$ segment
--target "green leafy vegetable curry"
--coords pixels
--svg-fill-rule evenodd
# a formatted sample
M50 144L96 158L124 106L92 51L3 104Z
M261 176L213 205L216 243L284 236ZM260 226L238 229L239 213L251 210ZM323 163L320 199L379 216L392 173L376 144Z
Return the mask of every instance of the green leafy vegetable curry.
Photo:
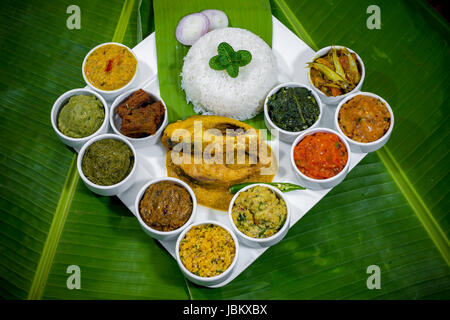
M132 151L124 142L113 139L104 139L95 142L86 149L82 161L82 170L87 179L98 185L107 186L116 184L126 178L133 168L135 159Z
M307 129L315 123L319 117L320 111L319 105L309 89L302 87L285 87L269 97L268 102L268 109L269 117L275 125L284 130L292 132L297 132Z

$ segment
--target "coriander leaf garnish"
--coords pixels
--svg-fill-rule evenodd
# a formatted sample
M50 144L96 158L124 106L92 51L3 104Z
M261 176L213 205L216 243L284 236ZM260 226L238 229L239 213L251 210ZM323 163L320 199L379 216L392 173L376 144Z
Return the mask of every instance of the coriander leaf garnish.
M209 61L209 65L212 69L217 70L226 70L230 77L235 78L238 76L239 71L239 67L243 67L250 63L252 56L250 52L246 50L238 50L236 53L229 43L223 42L218 45L218 55L212 57Z

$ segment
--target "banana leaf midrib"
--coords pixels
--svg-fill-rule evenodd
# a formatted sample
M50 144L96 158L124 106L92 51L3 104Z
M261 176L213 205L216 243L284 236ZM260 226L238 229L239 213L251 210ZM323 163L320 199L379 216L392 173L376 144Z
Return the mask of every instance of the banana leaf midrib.
M58 205L49 231L35 275L31 285L28 297L29 300L35 300L40 299L44 291L49 272L53 262L53 260L64 225L79 178L77 170L77 158L75 154L70 166L66 181L64 185Z
M125 0L119 19L118 23L113 36L112 41L113 42L122 42L124 38L127 27L127 26L129 22L134 5L135 0Z
M450 243L444 232L436 221L428 207L424 202L411 183L406 175L390 152L386 146L385 149L381 149L377 151L379 157L403 194L414 211L436 246L442 255L447 264L450 265Z

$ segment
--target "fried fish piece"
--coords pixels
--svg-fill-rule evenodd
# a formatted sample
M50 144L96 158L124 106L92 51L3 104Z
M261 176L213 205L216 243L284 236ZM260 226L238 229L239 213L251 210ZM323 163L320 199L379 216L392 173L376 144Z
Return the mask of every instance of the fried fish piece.
M263 141L260 131L242 122L230 118L218 116L192 116L183 121L178 121L167 126L161 138L162 143L168 150L166 157L166 164L168 175L183 180L191 186L200 204L220 210L226 210L233 195L229 191L229 187L235 184L250 181L271 182L278 169L277 161L269 146ZM260 152L262 147L267 148L267 154ZM268 170L262 174L263 168ZM178 128L183 130L177 132Z
M196 164L194 163L179 163L179 167L183 174L194 180L198 183L203 184L230 186L238 183L256 174L260 171L260 167L257 165L239 165L229 166L225 164L209 163Z
M164 146L170 150L176 145L182 145L186 143L191 144L191 151L196 147L193 145L201 139L202 144L201 149L209 148L226 152L236 152L240 150L250 154L256 154L256 150L250 146L254 147L263 142L260 132L251 126L237 120L220 116L192 116L184 120L180 120L167 126L162 136L161 141ZM184 141L184 137L180 135L180 129L188 135L188 141ZM201 124L201 132L196 132L196 125Z

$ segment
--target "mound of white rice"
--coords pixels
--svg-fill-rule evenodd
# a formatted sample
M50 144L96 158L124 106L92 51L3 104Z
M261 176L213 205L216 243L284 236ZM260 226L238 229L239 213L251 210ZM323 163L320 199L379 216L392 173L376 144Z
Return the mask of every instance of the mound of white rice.
M185 57L181 75L182 79L181 86L185 90L188 103L192 102L196 113L220 115L240 120L250 119L262 110L264 100L269 91L277 84L277 76L275 59L271 49L261 38L247 30L238 28L223 28L211 31L199 39L190 49ZM209 65L209 60L216 55L218 46L222 42L228 42L235 51L242 50L249 50L252 55L252 60L248 65L239 68L239 75L235 78L230 77L225 70L219 71L211 69Z

